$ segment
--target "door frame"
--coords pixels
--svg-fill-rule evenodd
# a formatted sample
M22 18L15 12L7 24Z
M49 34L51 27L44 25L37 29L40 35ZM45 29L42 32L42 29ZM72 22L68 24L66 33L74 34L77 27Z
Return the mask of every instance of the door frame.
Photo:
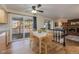
M9 24L10 34L10 38L9 42L10 42L14 41L12 39L12 17L15 15L19 15L17 14L8 13ZM23 17L23 29L25 29L25 24L24 24L27 16L20 15ZM23 31L23 39L25 39L25 31ZM33 16L29 16L27 17L31 17Z

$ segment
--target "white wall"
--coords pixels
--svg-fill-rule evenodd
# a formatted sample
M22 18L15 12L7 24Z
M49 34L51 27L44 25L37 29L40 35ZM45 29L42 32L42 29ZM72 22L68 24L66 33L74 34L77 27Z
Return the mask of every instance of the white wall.
M62 23L63 22L67 22L68 19L64 18L59 18L54 21L58 23L58 27L61 27Z
M44 22L45 18L40 16L37 16L37 30L44 27Z
M52 19L41 16L37 16L37 29L44 28L44 22L48 20L52 20L51 21L50 25L51 23L51 29L53 29L53 26L54 24Z
M54 20L51 20L50 24L52 25L50 25L52 30L54 27Z

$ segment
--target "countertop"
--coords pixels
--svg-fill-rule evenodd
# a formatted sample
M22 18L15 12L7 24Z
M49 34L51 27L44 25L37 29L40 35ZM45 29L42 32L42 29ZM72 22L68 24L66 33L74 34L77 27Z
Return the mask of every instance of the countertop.
M6 34L6 32L2 32L1 34L0 32L0 37Z
M0 25L0 34L4 32L6 32L10 30L8 25Z

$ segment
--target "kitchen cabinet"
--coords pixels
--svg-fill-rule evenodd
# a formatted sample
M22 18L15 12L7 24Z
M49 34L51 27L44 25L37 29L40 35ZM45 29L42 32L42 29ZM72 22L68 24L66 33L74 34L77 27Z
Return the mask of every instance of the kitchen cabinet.
M7 41L6 36L6 32L2 32L4 33L0 33L0 52L1 52L7 48L7 43L6 39Z
M0 9L0 23L2 24L7 23L7 13L2 9Z
M10 32L8 32L10 31L6 32L6 45L8 46L10 42Z

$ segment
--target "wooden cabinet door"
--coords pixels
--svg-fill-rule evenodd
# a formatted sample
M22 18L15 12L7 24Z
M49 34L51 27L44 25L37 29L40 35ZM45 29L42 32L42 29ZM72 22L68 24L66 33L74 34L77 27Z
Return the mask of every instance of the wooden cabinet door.
M7 23L7 15L5 11L1 9L0 10L0 23Z
M6 48L6 33L2 33L0 36L0 51L7 49Z

